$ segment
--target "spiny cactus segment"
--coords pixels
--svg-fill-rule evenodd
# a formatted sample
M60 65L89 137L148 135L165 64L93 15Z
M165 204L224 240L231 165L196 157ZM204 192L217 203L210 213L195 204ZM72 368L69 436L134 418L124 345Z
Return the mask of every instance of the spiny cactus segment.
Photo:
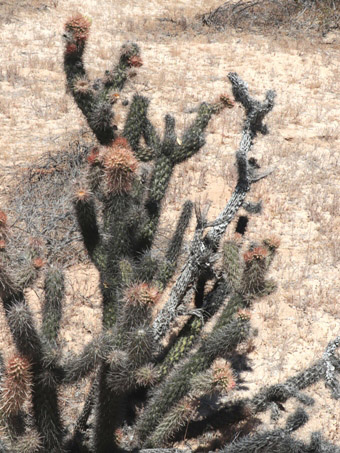
M103 166L106 176L107 191L114 194L128 193L131 190L132 184L136 176L136 172L138 167L138 162L128 144L127 140L122 137L117 137L106 151L103 157Z
M26 358L16 355L11 357L8 363L5 375L3 379L1 394L0 412L4 414L5 417L16 415L22 411L23 405L27 400L30 394L32 377L31 368L31 363Z

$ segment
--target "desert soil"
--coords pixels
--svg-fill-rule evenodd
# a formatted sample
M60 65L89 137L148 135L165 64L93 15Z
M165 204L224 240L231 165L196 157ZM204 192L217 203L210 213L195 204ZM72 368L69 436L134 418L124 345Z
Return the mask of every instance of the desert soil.
M135 91L151 98L150 117L155 125L162 131L164 114L171 111L176 117L178 130L182 130L194 117L188 111L203 100L212 101L221 93L231 93L226 75L230 71L237 72L249 85L252 95L262 97L267 89L275 89L277 96L275 108L268 116L269 135L257 139L253 152L263 167L275 167L274 173L251 188L250 200L263 200L263 214L251 218L247 234L250 241L274 234L280 238L281 245L270 275L279 283L278 291L255 304L251 322L260 330L251 356L253 371L243 375L251 395L260 385L278 383L307 366L320 357L328 343L340 333L339 278L340 238L340 153L339 121L340 109L340 32L334 32L324 37L317 35L298 37L276 30L254 33L231 29L219 32L200 27L190 28L196 14L218 6L218 0L191 2L183 0L127 0L123 2L85 0L23 1L0 3L0 116L2 132L0 139L0 172L3 204L14 173L47 151L55 152L87 126L86 122L65 90L65 80L62 67L63 50L61 36L66 18L78 11L91 17L93 26L85 60L91 77L98 77L116 61L121 44L128 40L136 41L141 47L144 65L122 93L128 100ZM206 145L197 156L177 168L164 205L163 226L173 226L182 202L186 199L211 203L209 218L213 219L225 204L235 183L234 154L240 138L242 111L239 106L214 118L208 128ZM100 330L100 307L95 274L90 268L83 266L68 272L68 295L62 327L62 339L65 350L77 350ZM340 444L340 402L331 399L322 382L307 390L316 400L314 408L309 411L310 421L297 435L307 438L312 431L321 430L330 441ZM41 292L39 287L30 293L32 308L39 316ZM8 355L7 331L2 318L0 338L1 349ZM65 400L82 400L81 390L65 395ZM119 127L123 125L123 113L115 117Z

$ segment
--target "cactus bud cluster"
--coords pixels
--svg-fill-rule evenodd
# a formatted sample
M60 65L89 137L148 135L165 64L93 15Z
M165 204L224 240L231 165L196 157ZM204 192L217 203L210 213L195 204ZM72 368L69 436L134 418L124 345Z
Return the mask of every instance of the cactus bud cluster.
M151 387L159 381L160 375L159 369L153 364L149 363L139 368L135 371L135 379L137 384L144 387Z
M119 137L113 142L111 146L107 148L105 153L103 156L103 166L106 176L107 189L109 193L118 194L128 193L131 190L132 184L136 176L136 171L138 167L138 162L133 153L126 139Z
M86 41L88 37L91 24L91 20L80 14L76 14L68 20L65 26L65 31L70 33L72 37L77 43Z
M125 290L124 295L124 299L127 304L137 306L142 306L155 304L158 300L159 296L158 290L154 287L147 284L149 283L141 283L135 284Z
M234 378L234 374L232 369L230 365L226 360L222 358L218 358L213 362L212 366L212 370L213 382L217 389L221 391L226 393L233 389L236 385Z
M255 260L259 261L263 261L267 256L268 254L267 250L263 247L255 247L255 248L244 253L244 259L245 263L250 263L254 261Z
M91 89L91 86L89 82L86 78L82 77L78 77L80 78L76 79L73 86L74 92L81 95L82 94L88 94L90 89Z
M219 100L220 98L220 102L221 102L228 108L233 108L235 106L235 102L229 95L225 94L221 94Z

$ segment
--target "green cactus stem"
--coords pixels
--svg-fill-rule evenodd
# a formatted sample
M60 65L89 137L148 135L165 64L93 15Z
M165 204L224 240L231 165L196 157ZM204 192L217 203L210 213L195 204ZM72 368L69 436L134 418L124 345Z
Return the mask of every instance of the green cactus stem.
M45 299L43 307L42 332L46 339L50 342L56 342L60 326L60 322L62 314L62 303L64 296L65 290L64 275L60 268L50 268L46 274L44 287Z

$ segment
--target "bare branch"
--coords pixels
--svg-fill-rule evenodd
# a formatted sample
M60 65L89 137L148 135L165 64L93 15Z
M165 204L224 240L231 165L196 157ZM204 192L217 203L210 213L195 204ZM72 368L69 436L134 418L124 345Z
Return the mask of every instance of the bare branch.
M247 84L235 73L231 73L227 76L232 84L233 95L236 101L241 103L245 109L246 114L240 146L236 154L236 158L238 170L238 181L232 196L224 209L213 223L205 237L201 229L199 235L197 229L190 247L189 257L173 287L167 302L154 321L153 327L155 340L159 341L166 333L171 323L176 317L177 309L188 289L195 281L202 266L209 266L209 256L216 252L223 235L239 209L243 204L254 177L259 179L260 175L250 177L251 172L248 160L248 155L257 132L267 133L267 129L263 122L265 115L273 108L275 95L274 91L268 91L264 102L262 103L249 96Z

